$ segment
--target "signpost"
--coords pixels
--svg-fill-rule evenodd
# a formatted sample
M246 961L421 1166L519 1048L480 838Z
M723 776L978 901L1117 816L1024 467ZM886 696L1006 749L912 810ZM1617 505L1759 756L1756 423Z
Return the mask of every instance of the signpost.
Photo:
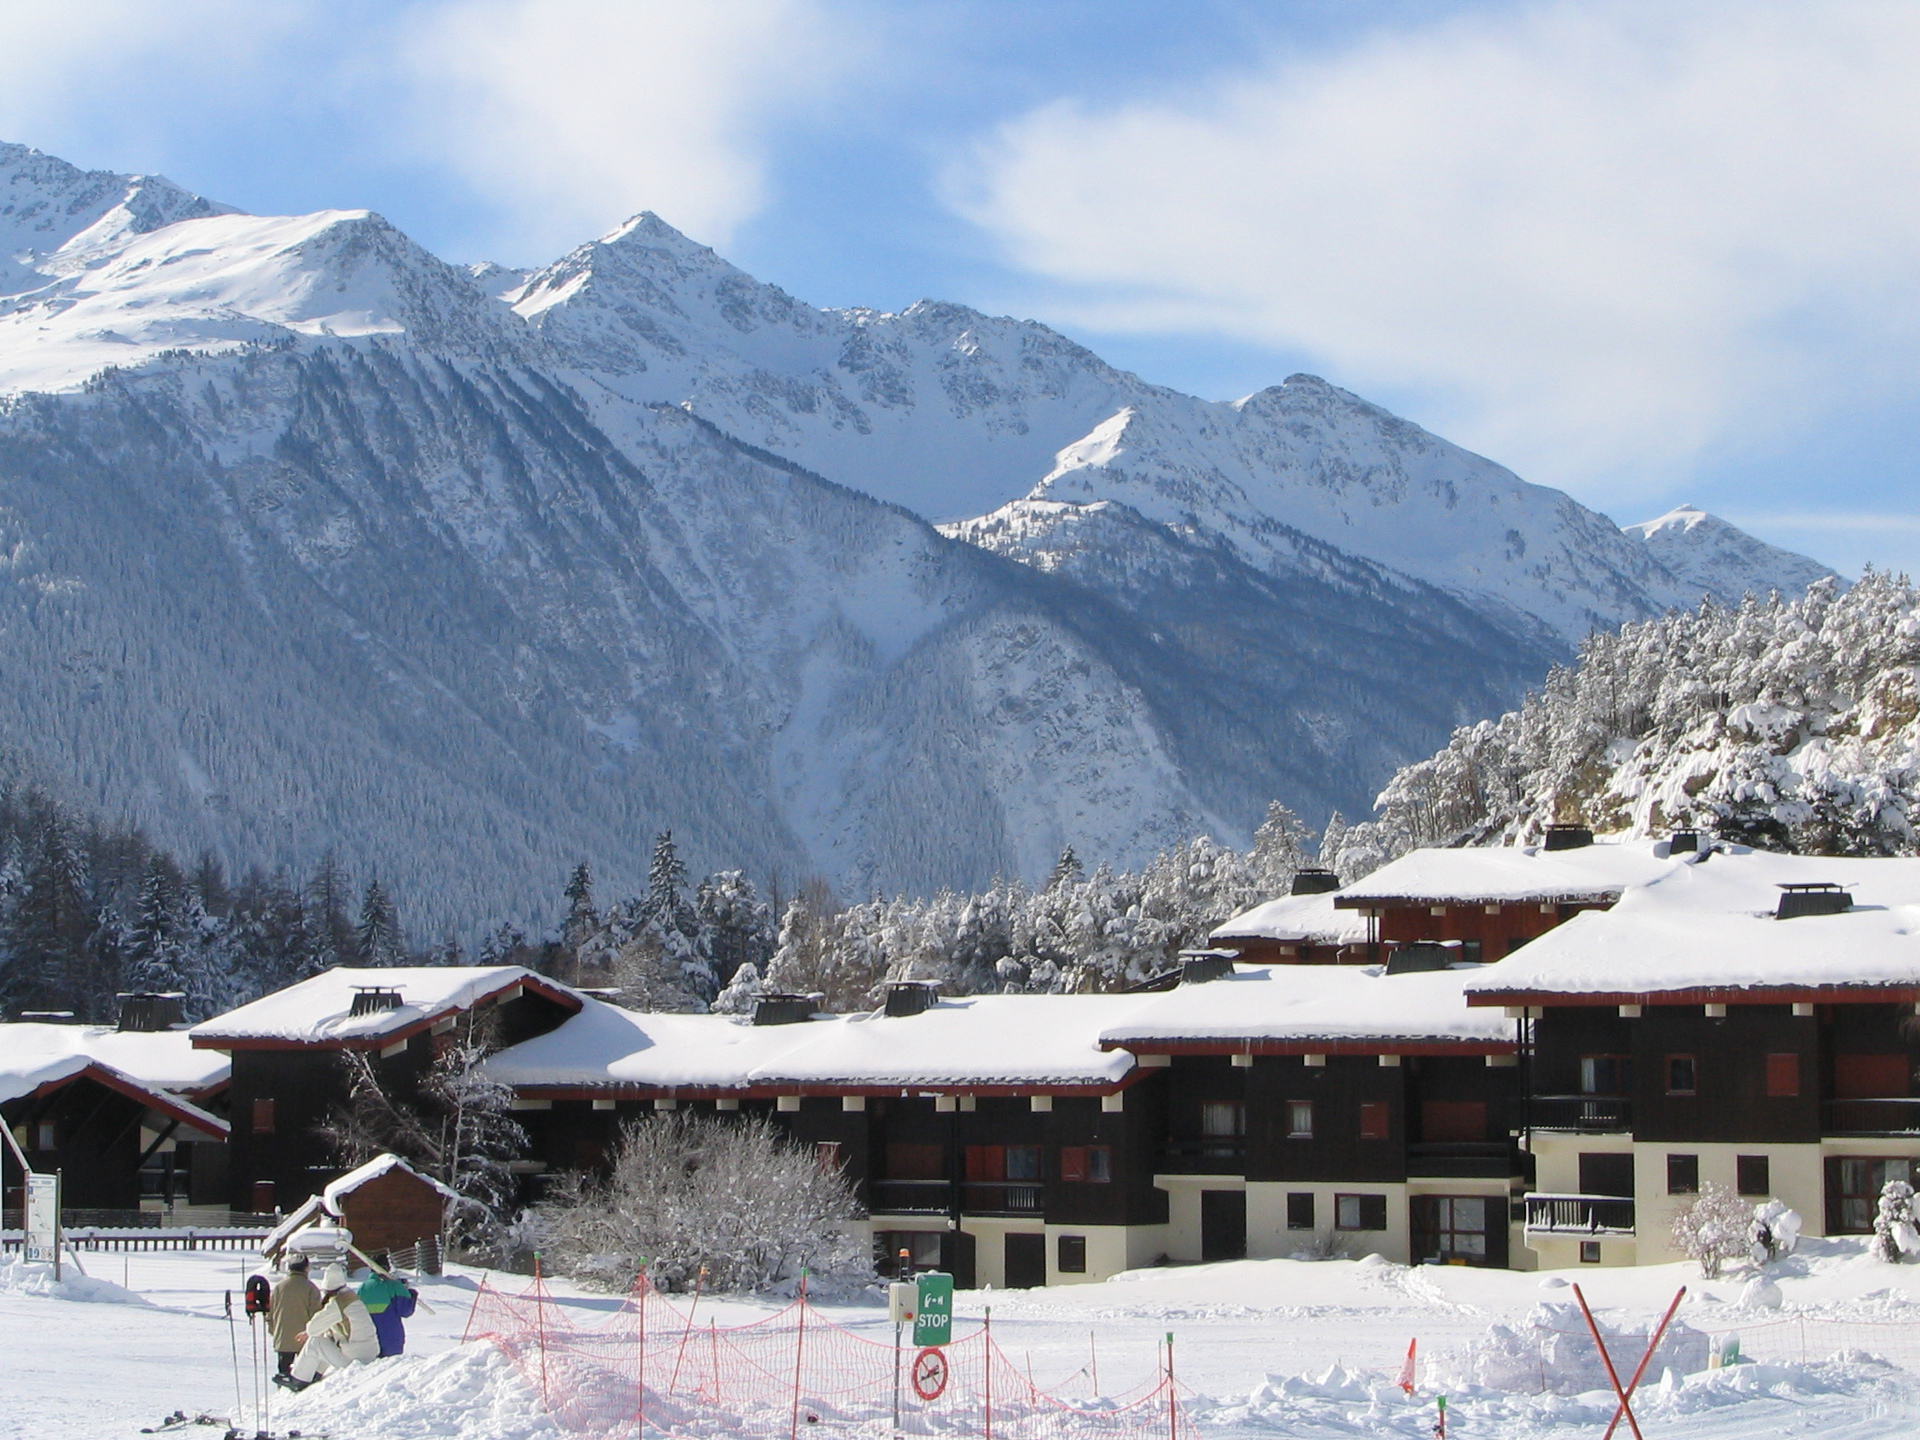
M61 1279L59 1173L42 1174L32 1170L22 1149L9 1128L0 1123L0 1131L18 1162L22 1172L23 1259L27 1261L52 1261L55 1281Z
M927 1272L916 1277L916 1302L913 1320L913 1345L920 1348L945 1346L951 1342L954 1283L952 1275L939 1272Z

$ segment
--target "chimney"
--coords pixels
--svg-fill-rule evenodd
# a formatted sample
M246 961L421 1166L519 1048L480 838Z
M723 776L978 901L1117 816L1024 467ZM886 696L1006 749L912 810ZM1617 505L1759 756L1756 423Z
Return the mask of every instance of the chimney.
M1542 848L1546 851L1561 851L1587 847L1593 845L1593 833L1590 827L1578 824L1551 824L1546 828Z
M917 981L890 982L886 987L884 1013L891 1017L907 1017L922 1014L934 1005L938 993L937 982Z
M802 1023L812 1019L820 997L787 993L763 993L756 998L751 1022L756 1026Z
M1396 945L1389 952L1386 965L1386 974L1393 975L1446 970L1456 965L1481 963L1482 942L1451 940L1443 941L1423 940Z
M1852 894L1829 882L1810 883L1789 883L1778 886L1783 891L1777 903L1775 918L1780 920L1810 916L1844 913L1853 907Z
M1317 867L1299 869L1294 875L1289 893L1294 896L1328 893L1340 889L1339 877L1333 870Z
M169 1031L182 1022L182 995L177 992L128 992L117 995L119 1006L117 1029L122 1032L153 1033Z
M353 987L355 992L350 1007L349 1016L360 1016L400 1008L403 1002L400 990L385 986L358 986Z
M1179 982L1181 986L1210 982L1232 975L1235 952L1225 951L1197 950L1181 952Z
M1701 833L1696 829L1681 829L1673 832L1669 844L1669 854L1674 855L1698 853L1701 847Z

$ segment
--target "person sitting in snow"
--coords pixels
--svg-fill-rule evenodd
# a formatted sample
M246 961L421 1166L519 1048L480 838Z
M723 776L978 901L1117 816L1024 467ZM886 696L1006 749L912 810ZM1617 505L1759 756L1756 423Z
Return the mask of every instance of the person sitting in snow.
M296 1255L287 1262L287 1275L272 1288L267 1321L268 1331L278 1358L278 1374L288 1375L300 1346L300 1339L311 1318L322 1307L321 1293L308 1277L309 1262L306 1256Z
M414 1313L418 1293L393 1273L389 1252L381 1251L371 1255L372 1272L359 1286L358 1295L370 1314L379 1340L379 1354L382 1358L403 1354L405 1346L404 1320Z
M330 1370L379 1358L379 1342L370 1313L350 1286L344 1265L329 1264L320 1280L323 1303L298 1338L302 1345L287 1376L275 1375L274 1382L299 1392Z

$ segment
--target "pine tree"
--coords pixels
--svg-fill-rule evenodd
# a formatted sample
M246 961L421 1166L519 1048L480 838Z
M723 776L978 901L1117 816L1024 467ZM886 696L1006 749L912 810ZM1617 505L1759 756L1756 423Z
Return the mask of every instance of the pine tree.
M369 967L388 966L400 963L404 956L405 948L395 907L376 877L369 881L363 896L355 936L355 964Z

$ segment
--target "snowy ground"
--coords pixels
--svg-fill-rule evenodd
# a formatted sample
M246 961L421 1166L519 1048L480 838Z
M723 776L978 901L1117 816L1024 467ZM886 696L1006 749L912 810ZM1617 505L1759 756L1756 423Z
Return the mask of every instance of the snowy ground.
M1571 1279L1611 1323L1645 1328L1683 1283L1691 1288L1681 1318L1715 1336L1733 1329L1753 1362L1688 1376L1651 1374L1636 1409L1649 1439L1744 1440L1756 1433L1849 1438L1910 1435L1920 1429L1920 1267L1876 1264L1852 1241L1811 1241L1777 1269L1780 1308L1742 1304L1745 1274L1703 1283L1690 1265L1545 1275L1343 1261L1261 1261L1137 1272L1105 1284L959 1297L960 1330L990 1304L998 1342L1046 1390L1089 1396L1093 1362L1108 1394L1151 1380L1163 1335L1173 1333L1179 1379L1199 1394L1189 1407L1200 1440L1248 1436L1428 1436L1437 1392L1449 1395L1450 1434L1519 1440L1598 1435L1613 1411L1610 1393L1535 1393L1575 1389L1592 1349L1576 1336L1540 1360L1531 1323L1571 1300ZM244 1316L229 1325L221 1302L249 1273L242 1256L152 1252L82 1256L92 1278L52 1289L40 1269L0 1263L0 1436L55 1440L132 1436L174 1410L255 1424L251 1381L243 1381L236 1410L234 1350L245 1364L251 1342ZM348 1372L297 1398L275 1393L271 1428L347 1440L555 1440L562 1435L513 1366L489 1345L459 1345L478 1277L465 1272L422 1283L434 1313L411 1322L409 1356ZM878 1306L836 1307L833 1318L881 1338L892 1334ZM1420 1393L1410 1402L1392 1385L1412 1337L1422 1352ZM764 1316L767 1304L710 1301L709 1313L723 1326ZM557 1288L588 1319L616 1302ZM212 1426L178 1432L212 1439L223 1431Z

